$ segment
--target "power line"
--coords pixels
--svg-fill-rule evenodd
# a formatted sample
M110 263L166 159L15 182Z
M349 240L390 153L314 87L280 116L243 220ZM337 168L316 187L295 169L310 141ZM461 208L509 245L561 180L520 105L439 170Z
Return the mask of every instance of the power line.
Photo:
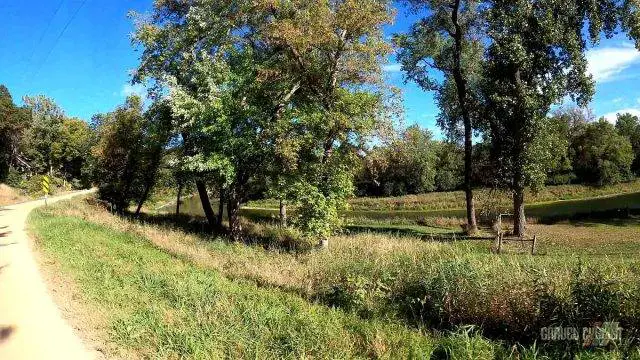
M65 0L61 0L58 4L53 14L50 18L36 45L32 50L30 55L29 58L29 62L32 62L33 57L35 54L36 49L39 48L39 47L43 40L45 36L48 32L51 25L54 19L58 13L62 6Z
M44 59L40 64L37 69L33 74L33 76L37 75L41 69L44 64L45 64L52 52L54 50L62 36L63 36L69 26L73 21L87 1L88 0L83 0L79 7L76 10L72 15L65 25L62 30L56 38L53 45L48 52Z

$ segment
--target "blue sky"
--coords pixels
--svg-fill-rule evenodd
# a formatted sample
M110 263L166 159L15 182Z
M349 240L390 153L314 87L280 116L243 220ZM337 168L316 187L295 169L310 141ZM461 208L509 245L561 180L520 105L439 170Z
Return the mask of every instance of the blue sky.
M0 28L0 84L5 84L18 102L23 96L42 94L54 99L68 114L88 120L93 114L109 111L122 102L129 93L141 92L141 88L128 85L130 70L136 67L139 55L131 45L130 36L133 29L131 20L126 17L129 10L149 11L153 0L37 0L33 1L0 1L0 13L4 14ZM597 83L597 90L591 105L595 115L614 119L616 112L622 111L640 114L640 54L624 36L619 35L612 39L605 40L588 52L589 68ZM388 81L403 88L406 124L417 123L439 133L435 125L435 118L438 112L431 94L422 91L413 84L404 84L400 67L392 62L386 68ZM405 31L416 18L401 10L394 25L386 27L387 34Z

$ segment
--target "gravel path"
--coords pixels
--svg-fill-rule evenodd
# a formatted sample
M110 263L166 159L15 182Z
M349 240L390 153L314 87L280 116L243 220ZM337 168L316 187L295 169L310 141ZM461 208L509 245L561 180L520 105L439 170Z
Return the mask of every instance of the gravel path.
M63 320L60 311L51 298L34 257L32 240L25 233L25 224L29 212L35 208L43 205L43 201L39 200L6 207L0 209L0 359L4 360L21 359L93 359L97 357L96 352L89 351L70 326ZM88 193L83 191L49 199L49 203Z

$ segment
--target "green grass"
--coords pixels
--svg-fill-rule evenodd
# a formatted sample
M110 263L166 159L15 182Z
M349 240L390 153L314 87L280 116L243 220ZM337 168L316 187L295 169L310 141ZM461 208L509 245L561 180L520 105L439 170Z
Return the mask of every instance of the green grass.
M427 211L461 209L465 207L465 197L462 191L454 192L437 192L406 196L381 198L369 197L357 198L350 200L351 210L360 211L383 210L414 210ZM528 204L543 203L564 200L575 200L592 198L611 195L640 192L640 179L635 181L600 187L596 187L581 185L569 185L547 186L537 193L527 192L524 199ZM511 195L505 192L496 192L486 189L476 189L474 192L476 200L481 207L483 203L496 203L508 207L511 202Z
M118 347L133 351L141 356L155 358L297 358L418 357L431 352L434 343L430 338L397 324L362 320L351 314L308 303L300 297L272 289L262 289L248 281L230 281L215 271L207 270L155 248L143 237L88 222L76 217L56 216L39 209L30 216L30 223L44 252L62 264L62 270L77 282L88 301L107 310L110 314L110 339Z
M505 255L492 255L487 242L430 243L413 238L366 234L332 237L329 251L298 254L276 251L183 233L178 230L123 220L79 201L37 210L29 220L45 253L62 264L62 271L77 282L89 302L108 309L112 317L108 326L112 343L142 356L155 358L278 357L300 358L405 357L453 351L451 358L558 358L573 353L583 358L620 358L625 350L628 356L639 356L638 350L625 345L617 352L583 351L578 344L518 343L518 339L537 339L537 327L559 324L583 324L594 319L620 320L628 330L637 329L640 318L640 263L622 251L638 244L639 224L599 224L589 227L577 224L535 225L537 231L547 230L539 245L550 255L534 257L517 253L517 249L507 246ZM606 239L594 245L590 233L596 236L610 232L621 237L612 252L605 252ZM432 328L454 332L443 337L428 335ZM477 331L455 330L472 324Z
M591 212L595 210L602 211L629 208L640 208L640 179L631 182L601 187L593 187L581 185L570 185L550 186L545 188L536 194L530 193L526 195L526 209L529 216L541 218L556 217L568 217ZM346 218L358 218L381 219L395 218L402 219L418 219L424 217L464 217L465 196L463 192L435 192L425 194L386 198L363 197L349 200L350 210L343 213ZM475 193L478 212L489 205L500 209L504 212L510 212L511 200L509 194L502 192L495 192L485 189L478 189ZM247 215L254 216L275 216L278 205L274 200L267 200L251 201L244 210Z

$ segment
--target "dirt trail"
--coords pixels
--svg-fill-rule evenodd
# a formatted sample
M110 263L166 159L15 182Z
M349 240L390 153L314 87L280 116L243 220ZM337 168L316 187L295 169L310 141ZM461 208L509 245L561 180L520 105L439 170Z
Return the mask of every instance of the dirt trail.
M53 301L42 278L33 254L33 243L24 230L28 212L44 204L41 200L16 205L0 208L0 359L4 360L21 359L93 359L97 357L96 353L88 350L70 326L64 321L58 308ZM50 203L86 193L86 191L65 195L50 199Z

